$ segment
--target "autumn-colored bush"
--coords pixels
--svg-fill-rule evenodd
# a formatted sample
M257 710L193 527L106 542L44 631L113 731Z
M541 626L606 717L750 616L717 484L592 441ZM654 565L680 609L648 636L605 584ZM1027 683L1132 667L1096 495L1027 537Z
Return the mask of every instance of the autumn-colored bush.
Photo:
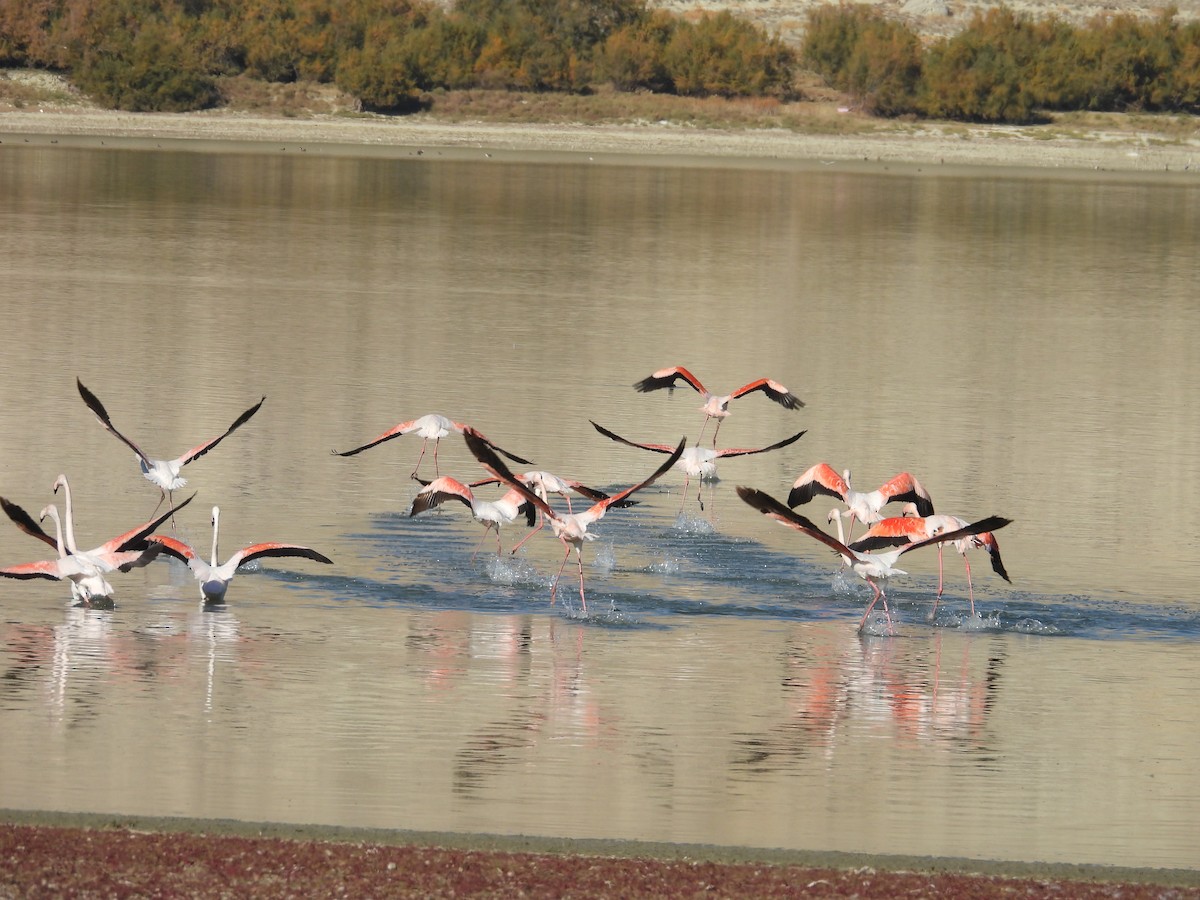
M883 115L895 115L913 111L922 74L922 49L918 35L905 24L889 20L875 7L858 4L820 7L811 14L803 50L803 59L831 85L850 94L865 111Z

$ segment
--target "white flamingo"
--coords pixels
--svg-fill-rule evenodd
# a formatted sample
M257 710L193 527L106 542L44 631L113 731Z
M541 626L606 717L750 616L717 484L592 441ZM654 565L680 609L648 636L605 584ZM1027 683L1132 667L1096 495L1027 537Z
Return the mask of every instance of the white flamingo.
M794 507L808 502L818 495L826 495L840 498L848 508L840 514L851 520L848 533L852 533L854 520L869 526L882 519L881 508L891 502L912 502L923 517L934 513L931 497L924 487L911 473L903 472L895 476L877 489L865 492L854 490L851 485L851 472L846 468L840 477L828 464L822 462L814 465L796 479L788 496L787 507Z
M475 520L484 526L484 532L472 555L472 560L477 555L479 548L489 531L495 530L498 556L502 552L500 528L515 521L525 512L527 524L533 526L535 519L534 506L518 491L510 489L497 500L487 500L476 496L470 487L449 476L442 476L424 484L412 502L409 513L410 517L436 507L449 500L458 500L469 507Z
M399 423L372 440L349 451L331 451L336 455L346 457L353 456L382 443L414 432L423 439L421 450L410 477L415 479L429 441L434 440L433 454L436 474L440 475L437 457L440 440L452 433L464 434L470 432L477 434L486 444L513 461L526 465L531 461L519 457L504 450L493 443L471 426L457 422L438 414L427 414L415 419Z
M180 474L182 468L212 450L225 438L255 415L265 401L265 395L256 404L245 411L220 435L196 446L173 459L152 459L136 444L115 428L107 411L98 398L77 379L77 388L84 402L108 431L134 451L138 459L143 476L158 487L162 493L159 504L169 499L174 490L182 488L187 482Z
M331 565L332 560L312 548L295 544L272 542L257 543L243 548L233 554L223 563L218 563L219 507L213 506L212 511L213 538L210 561L204 561L190 545L173 537L155 534L150 539L161 544L163 552L185 563L192 572L199 583L202 596L206 602L216 604L223 603L230 582L241 567L255 560L266 557L300 557Z
M785 447L797 441L807 431L802 431L794 435L769 446L758 448L727 448L718 450L697 445L687 447L675 465L685 473L683 492L685 502L690 479L695 478L701 482L706 480L717 481L717 460L727 458L768 452ZM629 446L654 452L670 454L674 448L668 445L635 442L622 437L589 419L596 430L610 439ZM698 487L697 501L703 511L704 505Z

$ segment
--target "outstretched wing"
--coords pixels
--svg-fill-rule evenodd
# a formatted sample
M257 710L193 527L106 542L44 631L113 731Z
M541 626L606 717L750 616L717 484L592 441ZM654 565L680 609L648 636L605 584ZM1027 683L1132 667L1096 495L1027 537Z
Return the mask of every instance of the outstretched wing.
M330 451L335 455L346 457L356 455L379 444L406 434L419 427L418 420L409 420L400 423L368 442L352 450L341 452L334 450Z
M633 447L650 451L669 454L675 451L674 445L639 443L626 439L607 429L592 420L589 420L595 429L603 435L617 442Z
M872 551L900 546L923 540L927 537L927 525L925 519L906 516L885 518L871 526L863 536L849 545L851 549L858 551Z
M849 485L828 464L821 462L813 466L796 479L788 496L787 505L793 507L809 502L821 493L844 500L849 491Z
M619 508L628 504L626 499L635 492L652 484L660 477L674 466L682 454L686 446L686 437L683 437L670 455L649 477L638 483L594 504L578 516L588 523L595 521L603 517L608 508L615 506Z
M409 514L410 518L440 505L448 500L455 499L460 501L469 507L472 505L472 494L469 488L450 476L441 476L428 483L418 492L411 505Z
M904 553L926 546L952 542L968 536L980 535L986 532L993 532L1011 524L1012 520L998 516L990 516L986 518L953 531L941 533L903 548L900 552Z
M106 542L97 549L98 551L115 553L131 550L145 550L149 542L147 537L164 522L190 503L197 494L193 493L190 497L179 504L169 509L159 517Z
M131 449L148 467L152 467L153 463L141 448L117 430L113 424L104 406L95 395L82 384L81 380L77 376L77 387L80 394L85 403L107 430Z
M242 549L231 556L229 562L233 562L235 569L256 559L268 557L291 557L304 558L327 564L332 564L332 560L314 549L305 546L278 542L267 542L252 545Z
M910 472L902 472L891 479L878 490L886 498L886 502L911 502L916 506L918 516L923 517L934 515L934 507L930 495L920 482Z
M634 384L635 389L639 392L648 392L664 388L674 388L678 381L682 380L700 394L705 395L709 392L696 377L685 368L681 366L659 369L651 375Z
M17 565L0 569L0 576L22 580L40 578L51 580L59 580L66 577L62 570L59 560L47 560Z
M762 453L772 451L789 445L795 442L807 432L805 430L774 444L760 448L728 448L717 451L717 458L723 458Z
M17 527L25 533L46 543L58 551L58 542L54 537L45 532L37 522L20 506L0 496L0 506Z
M747 503L758 511L775 519L783 524L809 535L825 544L853 563L857 558L852 550L832 536L826 533L805 517L797 513L766 493L759 490L743 486L737 486L737 493Z
M508 486L515 489L545 515L556 520L560 518L549 505L528 486L517 478L499 457L489 442L473 429L469 429L464 432L464 438L470 451L487 471Z
M146 539L148 544L157 544L161 546L161 552L187 564L198 558L195 550L190 545L171 536L156 533L149 535Z
M185 465L202 456L214 448L224 439L255 415L265 401L265 394L259 402L241 414L225 432L217 437L195 447L181 455L176 461L181 465Z
M762 391L768 398L790 410L799 408L805 405L802 401L781 384L770 379L762 378L740 387L729 396L732 400L753 392Z

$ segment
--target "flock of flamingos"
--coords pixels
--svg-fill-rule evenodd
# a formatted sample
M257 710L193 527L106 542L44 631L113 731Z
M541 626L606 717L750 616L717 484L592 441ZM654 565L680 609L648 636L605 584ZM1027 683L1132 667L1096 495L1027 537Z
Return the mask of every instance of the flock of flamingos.
M790 411L805 405L783 385L763 377L724 395L711 393L688 369L678 366L657 371L633 385L639 393L686 385L702 396L704 420L698 440L693 446L636 443L592 422L597 431L614 441L667 456L646 479L611 495L540 470L514 474L502 458L527 466L530 462L500 448L472 427L432 414L398 424L367 443L336 455L349 457L409 433L424 439L411 476L423 485L409 508L410 517L452 500L466 504L486 534L494 531L500 555L500 528L523 518L532 529L512 550L512 554L547 524L566 551L551 587L551 603L573 550L578 564L579 592L584 614L587 608L581 547L596 536L590 529L611 509L633 505L632 494L652 484L674 466L684 471L684 502L690 482L715 479L718 459L772 451L795 443L805 431L766 447L716 449L717 435L733 400L758 392ZM882 601L889 631L891 619L883 584L888 578L906 573L895 566L903 553L934 545L939 552L939 586L929 618L933 617L943 590L941 555L944 544L952 544L965 562L972 618L975 614L968 551L980 547L988 553L994 573L1009 581L994 533L1011 522L996 515L971 523L955 516L935 514L930 494L912 474L904 471L873 491L854 490L849 470L839 474L823 461L798 476L785 503L760 490L739 486L736 493L754 509L831 547L874 591L858 628L863 630L877 602ZM0 569L0 576L19 579L39 578L70 581L73 601L85 606L111 606L113 591L108 576L148 564L161 554L183 561L195 576L205 603L223 603L230 582L240 567L263 557L299 557L330 565L330 559L311 547L279 542L256 543L238 550L221 563L218 556L219 507L212 507L213 541L208 560L189 544L156 530L192 501L194 494L176 505L173 493L186 485L181 469L206 454L258 413L266 397L240 415L226 431L170 460L153 459L114 426L102 402L77 379L79 395L104 428L135 452L142 475L161 490L153 519L90 550L80 550L75 541L70 485L63 474L53 484L55 496L62 490L63 513L52 503L42 508L38 521L11 500L0 497L4 511L19 529L54 548L53 558ZM453 432L460 434L489 477L467 484L437 472L438 442ZM836 538L793 509L820 495L836 497L846 508L831 510L826 521L837 526ZM427 482L417 475L431 440L436 478ZM496 483L508 489L496 500L484 500L475 493L481 486ZM868 527L856 541L843 531L843 519ZM587 498L592 504L577 513L571 508L571 492ZM901 516L884 517L882 508L891 503L903 503ZM701 446L705 429L713 419L712 447ZM566 514L549 505L551 494L564 498ZM53 536L42 527L48 518L54 524Z

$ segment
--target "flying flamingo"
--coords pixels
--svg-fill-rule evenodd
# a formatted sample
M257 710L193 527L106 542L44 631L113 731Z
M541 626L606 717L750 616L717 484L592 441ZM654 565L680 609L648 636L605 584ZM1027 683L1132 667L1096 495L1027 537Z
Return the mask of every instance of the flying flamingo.
M553 473L543 470L531 470L515 476L532 489L548 504L550 494L557 494L565 499L569 513L573 512L571 501L571 491L595 502L606 499L610 496L604 492L587 486L576 480L565 479ZM546 518L541 512L537 511L537 525L516 544L511 552L515 554L519 549L545 526ZM472 482L469 486L473 488L490 483L501 483L498 478L493 477ZM627 500L617 505L622 507L636 505L636 501Z
M484 532L472 555L473 560L489 530L495 530L497 545L497 555L502 554L500 528L515 521L523 512L526 516L527 525L533 526L535 519L535 509L520 491L511 488L496 501L485 500L476 496L470 487L449 476L441 476L430 482L422 482L423 486L414 499L409 512L410 517L440 505L448 500L458 500L469 507L475 520L484 526Z
M154 529L193 499L189 498L162 515L89 551L79 552L75 545L69 514L66 539L57 508L52 504L43 509L40 516L43 520L48 516L55 521L56 537L51 537L18 505L0 497L0 506L19 529L55 548L58 558L0 569L0 575L20 579L41 578L72 581L72 598L86 605L110 599L114 591L104 576L113 571L126 571L148 564L162 548L150 536Z
M489 446L509 459L524 465L529 465L530 461L519 457L504 450L493 443L472 427L452 420L439 414L427 414L415 419L399 423L367 443L349 451L331 451L336 455L346 457L355 455L386 441L414 432L423 438L422 448L410 477L415 479L429 441L433 440L435 444L433 454L436 474L440 474L437 457L440 440L453 432L463 434L472 430Z
M633 493L651 484L672 467L682 454L687 442L684 438L667 460L645 480L594 504L582 512L560 516L533 490L513 475L485 441L471 431L465 435L468 448L488 472L524 495L549 521L554 534L567 549L552 586L550 602L554 603L558 583L573 548L577 557L582 608L585 615L587 611L581 549L584 542L594 540L595 535L588 530L590 526L604 517L609 508L622 505Z
M855 550L823 531L806 518L790 509L766 493L748 487L738 486L737 491L742 499L752 507L786 525L809 535L830 547L842 556L853 571L869 583L873 590L873 597L865 612L857 630L862 631L876 603L882 598L890 631L891 621L885 592L879 584L888 578L908 573L895 567L900 556L910 551L923 547L987 532L995 532L1012 521L995 515L933 538L910 543L882 553L870 553ZM836 509L830 512L830 520L836 522L841 532L841 515Z
M858 540L849 545L853 550L869 551L937 538L941 535L967 526L966 520L952 515L933 515L922 517L908 514L916 511L915 504L906 504L904 516L886 518L876 523ZM1011 582L1002 561L997 540L990 531L961 537L952 543L963 558L968 582L971 616L975 616L971 570L967 553L969 549L982 548L988 552L993 571L1007 582ZM933 620L943 589L943 543L938 543L939 584L929 619Z
M732 400L760 390L770 399L791 411L804 406L803 402L782 385L770 379L762 378L744 385L727 395L717 395L709 392L695 376L682 366L661 369L633 385L638 392L648 392L664 388L674 389L680 379L703 396L704 402L701 408L706 417L696 444L699 445L704 430L710 419L718 419L713 435L713 446L715 447L720 426L724 418L729 415L728 404Z
M182 468L212 450L225 438L255 415L265 401L265 395L254 405L241 414L226 431L216 437L196 446L173 459L167 460L152 459L136 444L116 429L101 401L77 379L77 388L84 402L108 431L134 451L139 461L140 468L145 478L160 488L161 494L159 505L165 500L169 500L174 490L179 489L187 483L180 475Z
M698 445L687 447L676 464L685 474L683 493L685 502L690 479L695 478L701 482L705 480L716 481L717 477L716 460L725 458L762 453L782 448L795 442L807 432L803 431L769 446L760 448L728 448L720 450L703 448ZM596 430L606 437L629 446L655 452L667 454L673 452L673 447L663 444L638 443L624 438L593 421L589 420ZM698 488L697 500L703 511L704 505Z
M840 514L851 520L848 532L852 533L854 520L870 525L883 519L880 510L889 502L912 502L921 516L933 515L934 509L929 493L914 476L907 472L902 472L875 490L864 492L854 490L851 486L851 472L846 468L840 477L828 464L822 462L813 466L796 479L788 496L787 506L794 507L808 502L821 493L842 499L848 508Z
M205 562L191 546L173 537L156 534L150 538L162 545L162 552L184 562L193 573L200 586L200 590L205 603L222 604L230 582L241 567L257 559L268 557L300 557L331 565L332 560L312 548L294 544L274 542L257 543L243 548L233 554L223 563L218 563L219 507L213 506L212 511L213 539L212 543L211 562Z

